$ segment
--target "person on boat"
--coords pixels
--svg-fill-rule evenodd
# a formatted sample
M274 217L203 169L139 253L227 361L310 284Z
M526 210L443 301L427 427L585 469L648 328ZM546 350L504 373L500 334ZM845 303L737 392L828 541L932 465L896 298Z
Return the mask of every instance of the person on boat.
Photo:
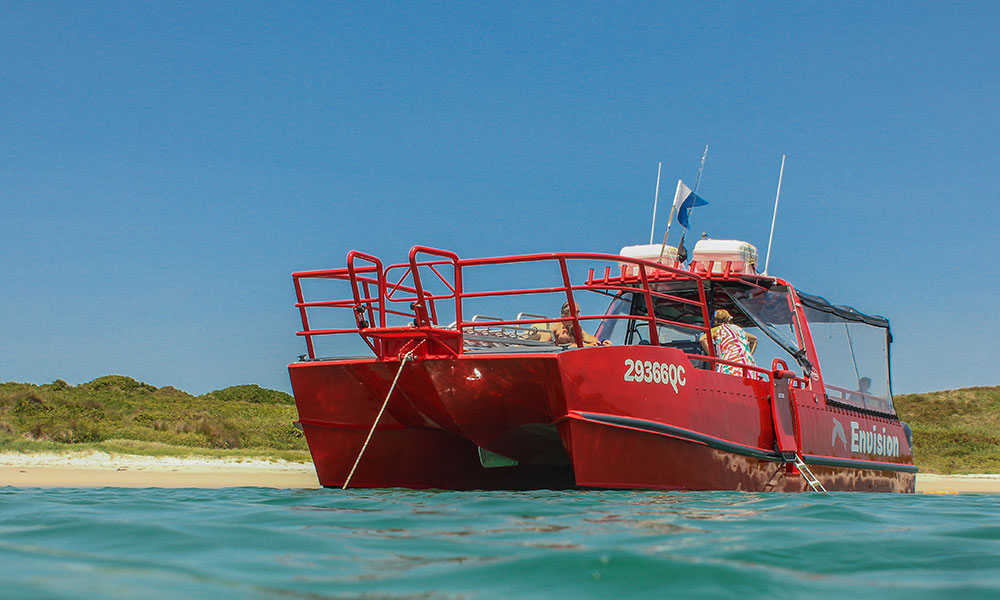
M551 323L548 330L544 329L538 329L529 334L527 338L542 341L553 341L557 345L570 345L576 342L572 326L568 323L560 321ZM606 340L602 341L587 332L581 328L584 345L586 347L591 347L601 345L611 345L611 340ZM571 315L569 302L567 301L561 306L561 316L568 319ZM579 303L575 303L576 313L580 313Z
M861 377L858 381L858 393L852 393L848 395L848 400L853 402L861 406L867 407L868 400L873 398L870 395L870 391L872 380L868 377Z
M726 309L717 309L714 314L714 321L715 325L711 330L711 336L715 346L715 355L719 358L748 365L754 366L753 354L757 345L757 338L734 323L732 315ZM743 375L743 369L728 364L718 364L716 368L718 372L736 375ZM710 354L707 334L702 334L699 341L703 351L706 355Z

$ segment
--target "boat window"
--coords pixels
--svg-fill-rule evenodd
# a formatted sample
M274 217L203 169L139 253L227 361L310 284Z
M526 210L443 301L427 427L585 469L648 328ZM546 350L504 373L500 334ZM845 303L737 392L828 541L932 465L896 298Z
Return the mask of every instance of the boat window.
M774 358L781 358L797 376L808 375L812 368L798 341L787 287L778 286L768 289L759 287L747 288L725 288L725 296L715 303L714 309L726 308L733 314L733 306L746 317L742 322L734 316L738 325L759 339L754 355L755 363L763 368L770 369Z
M630 330L634 328L634 322L628 319L614 318L606 318L601 323L595 336L602 340L611 340L613 345L625 345L630 335ZM631 307L634 293L626 292L615 297L607 311L605 316L618 315L631 315Z
M831 307L827 310L809 305L803 297L804 311L820 364L829 400L880 412L893 413L889 374L889 343L891 339L887 321L881 318L862 315L856 318L844 307Z
M657 323L657 336L660 344L677 347L689 353L701 353L698 341L701 330L684 326L689 323L694 326L702 326L703 319L701 306L663 298L654 298L654 311L658 318L674 322L673 324ZM613 318L604 320L597 336L601 340L609 339L616 345L633 345L650 343L648 321L637 319ZM648 313L644 295L626 291L614 299L606 314L623 316L630 315L644 316ZM682 298L697 299L697 289L670 289L657 283L652 289Z

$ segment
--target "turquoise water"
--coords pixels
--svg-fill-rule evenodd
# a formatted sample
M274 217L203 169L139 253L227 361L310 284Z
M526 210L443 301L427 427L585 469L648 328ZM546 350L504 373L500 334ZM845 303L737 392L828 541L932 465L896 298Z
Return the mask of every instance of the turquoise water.
M577 492L469 493L444 492L235 489L0 489L0 598L473 598L628 597L789 598L1000 598L1000 495L758 494L736 493Z

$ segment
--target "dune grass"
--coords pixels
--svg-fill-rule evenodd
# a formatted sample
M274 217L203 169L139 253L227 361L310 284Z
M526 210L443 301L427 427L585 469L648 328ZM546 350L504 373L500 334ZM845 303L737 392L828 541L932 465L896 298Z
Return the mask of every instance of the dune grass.
M288 394L251 385L235 386L196 397L173 387L157 388L125 376L109 375L75 387L61 380L44 385L9 382L0 384L0 450L25 452L36 451L95 450L144 455L269 457L306 461L309 457L303 434L292 424L297 417L293 398Z
M972 387L962 389L896 396L894 402L901 419L909 423L913 431L915 461L922 472L948 474L1000 473L1000 387Z

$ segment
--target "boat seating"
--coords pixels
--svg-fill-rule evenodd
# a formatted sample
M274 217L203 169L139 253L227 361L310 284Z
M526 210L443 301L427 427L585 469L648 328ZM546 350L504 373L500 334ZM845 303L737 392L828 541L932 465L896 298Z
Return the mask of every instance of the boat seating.
M471 324L464 327L463 336L463 348L468 351L480 353L490 349L495 349L499 352L509 352L514 351L537 352L563 350L576 347L574 345L560 346L555 344L554 336L549 335L547 340L532 339L538 332L551 332L552 323L547 321L542 323L527 323L523 325L515 325L499 317L477 314L472 317ZM547 315L522 312L517 315L515 321L549 319ZM457 323L453 322L444 329L455 329Z
M547 342L541 342L528 340L536 345L525 345L519 344L515 345L481 346L465 346L464 351L468 354L509 354L528 353L532 354L545 353L556 353L564 351L569 348L560 346Z
M533 350L544 348L551 348L555 346L552 340L545 341L530 339L530 335L542 329L548 329L548 323L519 325L503 324L491 324L491 322L503 322L503 318L484 315L474 315L472 319L473 326L465 328L463 334L464 346L469 350L475 349L496 348L509 349L513 347L523 347ZM525 318L547 318L546 316L520 313L517 320ZM457 325L453 323L448 328L453 328Z

